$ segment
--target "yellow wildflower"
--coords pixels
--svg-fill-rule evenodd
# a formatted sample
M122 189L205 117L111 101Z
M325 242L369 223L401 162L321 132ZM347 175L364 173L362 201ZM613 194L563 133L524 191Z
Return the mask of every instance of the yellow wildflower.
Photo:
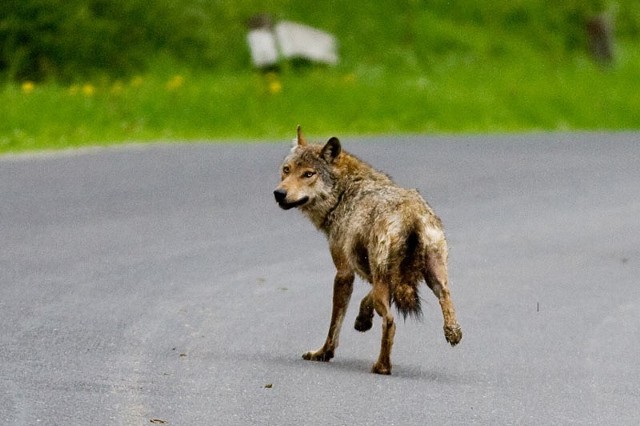
M269 82L268 89L269 87L269 92L272 94L276 94L281 92L282 90L282 85L280 81L276 80Z
M170 79L166 84L166 89L170 91L176 90L177 89L181 87L184 83L184 77L180 75L176 75Z
M277 74L274 72L270 72L266 74L267 86L268 90L270 94L277 94L281 92L282 90L282 84L279 79Z
M87 83L82 86L82 92L84 96L90 97L94 95L95 93L95 88L92 84L88 83Z
M35 89L35 84L31 81L26 81L22 83L21 88L22 92L26 94L32 93Z

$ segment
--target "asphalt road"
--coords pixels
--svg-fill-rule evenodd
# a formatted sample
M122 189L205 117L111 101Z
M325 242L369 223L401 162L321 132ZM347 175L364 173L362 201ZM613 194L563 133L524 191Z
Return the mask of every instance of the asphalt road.
M329 323L333 269L324 238L297 211L281 211L272 200L280 163L290 144L210 144L138 146L46 155L0 157L0 424L10 425L298 425L639 424L640 411L640 133L604 134L515 135L494 137L413 137L367 139L343 138L343 147L392 175L398 183L419 189L444 220L450 245L450 272L452 295L464 333L462 344L452 349L444 340L438 302L424 287L424 322L399 321L393 355L393 376L369 374L380 344L380 321L365 335L352 329L357 303L369 285L358 281L335 359L326 364L301 360L301 353L321 346Z

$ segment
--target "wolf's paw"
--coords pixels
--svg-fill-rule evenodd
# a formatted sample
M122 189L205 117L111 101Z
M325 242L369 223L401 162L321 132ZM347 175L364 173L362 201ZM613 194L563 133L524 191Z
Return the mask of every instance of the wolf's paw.
M378 362L376 362L372 367L371 372L376 374L385 375L390 375L391 373L391 365L384 365Z
M446 340L453 346L457 345L461 341L462 337L461 327L456 323L450 326L444 326L444 332Z
M327 350L321 349L317 351L310 351L303 354L302 358L306 360L326 362L333 358L334 354L332 350Z
M360 315L356 318L355 322L354 327L357 331L364 332L365 332L372 328L373 323L372 320L373 316L360 316Z

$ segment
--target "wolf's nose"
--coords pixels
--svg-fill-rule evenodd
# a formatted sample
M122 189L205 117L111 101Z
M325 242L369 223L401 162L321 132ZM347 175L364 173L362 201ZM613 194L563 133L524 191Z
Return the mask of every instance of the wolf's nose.
M277 189L275 190L274 191L274 195L277 202L279 203L285 200L287 194L286 190L282 189Z

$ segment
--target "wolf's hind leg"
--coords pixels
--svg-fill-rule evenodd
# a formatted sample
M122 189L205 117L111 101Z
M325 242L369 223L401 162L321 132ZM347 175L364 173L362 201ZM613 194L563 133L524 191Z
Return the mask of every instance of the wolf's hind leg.
M375 282L371 297L375 310L382 318L382 336L380 353L377 361L373 366L371 372L378 374L391 374L391 364L390 357L396 329L394 318L390 309L390 303L391 299L389 286L387 282Z
M306 352L303 355L304 360L327 361L334 357L335 350L338 346L340 330L353 289L354 274L351 270L346 272L338 272L334 280L333 301L331 320L327 338L324 344L319 350Z
M361 300L360 306L359 313L355 321L354 328L361 332L365 332L372 328L374 313L374 309L372 295L373 291L371 291Z
M461 327L457 322L454 306L450 296L450 292L448 286L448 276L446 262L446 251L442 252L431 252L427 254L426 265L424 276L427 284L438 299L441 306L444 322L444 334L447 341L453 346L457 345L461 341L462 335Z

